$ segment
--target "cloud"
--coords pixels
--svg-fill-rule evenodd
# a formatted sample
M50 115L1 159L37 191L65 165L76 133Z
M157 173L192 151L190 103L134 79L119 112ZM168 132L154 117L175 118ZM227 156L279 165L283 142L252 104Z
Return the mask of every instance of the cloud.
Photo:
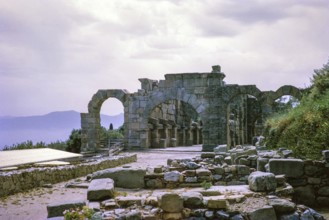
M226 83L255 84L260 88L266 90L279 88L282 84L290 84L301 87L308 82L313 70L320 67L328 60L328 47L329 31L327 27L329 18L329 2L325 0L303 1L294 0L262 1L253 0L246 2L223 0L216 1L206 0L158 0L115 0L111 1L67 0L50 1L34 0L26 1L20 0L0 1L0 115L12 115L44 114L54 110L75 110L85 112L91 96L99 89L127 89L132 93L141 87L137 78L163 79L165 73L194 72L202 72L211 71L211 66L219 63L227 76Z

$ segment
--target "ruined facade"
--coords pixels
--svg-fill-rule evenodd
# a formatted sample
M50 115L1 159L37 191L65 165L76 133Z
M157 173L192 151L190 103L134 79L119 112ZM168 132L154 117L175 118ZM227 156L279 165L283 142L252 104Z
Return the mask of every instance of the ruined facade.
M290 95L300 99L301 94L299 90L292 86L283 86L276 91L261 91L254 85L245 85L227 84L223 81L225 75L221 70L220 66L213 66L211 72L203 73L189 73L165 74L165 80L138 79L141 83L141 89L134 93L130 93L125 90L99 90L92 98L88 105L88 113L81 113L82 141L82 152L96 151L100 144L100 110L103 102L110 98L116 98L121 101L124 107L124 123L125 141L124 145L126 149L140 149L181 146L187 146L201 143L204 151L211 151L215 147L221 144L226 144L230 147L240 144L251 144L253 136L261 134L263 120L272 112L272 105L276 99L284 95Z

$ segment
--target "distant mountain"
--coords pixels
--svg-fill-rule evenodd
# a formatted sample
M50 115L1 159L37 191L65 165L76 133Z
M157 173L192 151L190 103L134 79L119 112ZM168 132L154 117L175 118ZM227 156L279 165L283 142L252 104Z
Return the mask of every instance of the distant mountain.
M10 146L14 144L23 142L31 139L34 143L42 141L47 143L54 142L58 140L67 140L72 130L81 128L80 113L75 111L57 111L45 115L31 116L20 117L4 116L0 117L0 149L2 149L5 145ZM124 119L123 113L113 116L105 115L101 115L101 122L102 126L108 128L110 123L112 123L114 128L115 129L123 125Z

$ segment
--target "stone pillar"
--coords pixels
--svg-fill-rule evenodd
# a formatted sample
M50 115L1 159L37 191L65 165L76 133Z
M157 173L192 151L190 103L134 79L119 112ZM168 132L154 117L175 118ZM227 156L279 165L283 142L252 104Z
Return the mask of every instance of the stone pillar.
M100 130L99 126L100 120L99 115L91 113L81 113L81 127L82 131L81 138L81 152L96 152L97 148L99 145L100 140L99 139L99 134Z
M165 148L167 147L169 142L169 138L167 137L169 137L168 132L169 128L168 121L164 119L159 119L159 123L161 124L163 129L162 134L160 140L160 146L161 148Z
M192 146L193 144L193 129L192 131L193 127L191 126L190 126L186 128L186 133L187 133L186 137L187 135L186 141L186 145L188 146Z
M151 146L152 148L156 148L159 147L160 139L159 128L159 124L157 119L153 118L149 118L148 120L149 122L152 126L150 133L151 131L151 141L150 139Z

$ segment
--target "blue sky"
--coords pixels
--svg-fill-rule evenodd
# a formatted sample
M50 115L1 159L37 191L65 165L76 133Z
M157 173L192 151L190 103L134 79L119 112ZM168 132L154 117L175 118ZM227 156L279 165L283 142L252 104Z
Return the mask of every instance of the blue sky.
M0 115L11 115L15 116L45 114L52 111L71 110L87 112L87 105L91 97L99 89L126 89L130 92L136 92L140 87L139 78L163 79L165 73L196 72L211 72L211 66L220 64L226 76L225 81L230 84L255 84L262 90L275 90L286 84L302 87L308 86L314 69L319 68L328 61L329 43L329 0L270 0L266 1L254 0L243 1L221 0L114 0L108 1L90 0L0 0ZM107 114L116 114L123 110L119 102L112 102L106 108Z

